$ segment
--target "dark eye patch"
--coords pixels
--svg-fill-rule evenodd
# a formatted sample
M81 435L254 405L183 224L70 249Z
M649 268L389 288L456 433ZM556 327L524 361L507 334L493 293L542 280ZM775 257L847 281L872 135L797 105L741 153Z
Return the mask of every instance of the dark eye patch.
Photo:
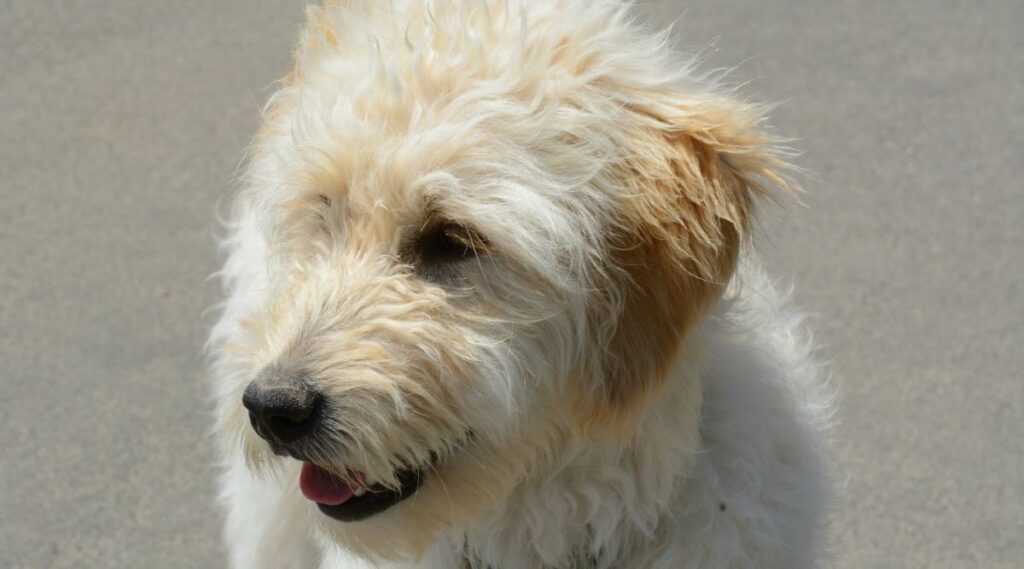
M433 280L440 280L453 276L454 267L459 263L489 252L489 242L471 227L452 221L442 220L428 223L411 241L404 249L403 256L416 268L417 272Z
M446 222L435 225L420 236L419 244L420 254L424 261L435 263L459 261L475 257L483 243L481 239L471 230L463 226L450 222Z

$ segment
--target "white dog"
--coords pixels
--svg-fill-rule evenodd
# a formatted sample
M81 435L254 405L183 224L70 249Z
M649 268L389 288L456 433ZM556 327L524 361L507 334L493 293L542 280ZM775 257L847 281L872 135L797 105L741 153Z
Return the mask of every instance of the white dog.
M612 0L349 0L310 9L293 69L269 104L234 211L223 276L229 299L211 338L229 553L234 568L638 569L655 568L803 568L813 566L826 486L821 439L829 413L821 366L814 361L799 322L746 251L755 198L786 187L787 166L758 126L761 109L735 101L667 47L667 34L649 34Z

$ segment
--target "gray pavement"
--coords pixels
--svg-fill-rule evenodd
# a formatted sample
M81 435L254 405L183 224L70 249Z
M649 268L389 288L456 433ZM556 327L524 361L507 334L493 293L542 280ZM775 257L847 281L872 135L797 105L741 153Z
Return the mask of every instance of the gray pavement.
M739 66L732 76L751 99L784 102L773 114L773 125L807 151L799 163L814 173L807 181L806 207L775 208L760 240L775 274L795 286L795 297L811 313L842 393L835 457L844 485L830 529L828 566L843 568L1020 567L1024 556L1024 299L1024 34L1022 1L776 2L725 0L718 2L650 2L642 9L663 25L675 20L679 45L704 49L708 66ZM0 442L0 567L16 569L220 567L223 563L213 485L201 348L217 289L203 279L216 269L213 212L228 188L271 83L285 71L302 9L299 1L179 0L175 2L0 0Z

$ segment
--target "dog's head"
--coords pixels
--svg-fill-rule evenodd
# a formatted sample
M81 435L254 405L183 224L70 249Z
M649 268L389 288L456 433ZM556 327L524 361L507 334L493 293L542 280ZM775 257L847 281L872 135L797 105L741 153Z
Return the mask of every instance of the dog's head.
M567 441L608 436L624 438L668 378L667 370L687 335L729 280L750 215L752 198L781 166L756 130L757 110L699 86L664 46L664 38L639 33L619 7L565 0L524 7L520 2L419 3L397 10L358 5L313 8L291 73L268 107L239 206L249 229L231 263L241 308L228 311L238 324L223 345L222 427L255 467L296 459L305 463L300 484L327 532L364 553L415 551L439 530L495 509L518 482L556 456ZM237 282L253 270L257 284Z

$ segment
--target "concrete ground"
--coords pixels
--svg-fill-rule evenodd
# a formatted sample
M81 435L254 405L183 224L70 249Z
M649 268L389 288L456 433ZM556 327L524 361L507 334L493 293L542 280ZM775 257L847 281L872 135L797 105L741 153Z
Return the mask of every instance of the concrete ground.
M796 298L813 316L842 392L835 456L845 484L833 518L827 567L851 568L1020 567L1024 554L1024 298L1024 4L1018 0L972 2L907 0L901 2L724 0L717 2L650 2L641 9L665 26L677 18L676 37L683 48L704 48L709 66L734 66L749 98L785 102L772 114L775 127L807 151L799 163L811 171L805 208L776 209L760 240L776 275L795 285ZM213 483L201 347L218 289L204 280L216 268L213 213L228 187L272 82L284 73L302 11L297 0L179 0L175 2L10 0L0 2L0 322L0 566L14 569L223 567Z

